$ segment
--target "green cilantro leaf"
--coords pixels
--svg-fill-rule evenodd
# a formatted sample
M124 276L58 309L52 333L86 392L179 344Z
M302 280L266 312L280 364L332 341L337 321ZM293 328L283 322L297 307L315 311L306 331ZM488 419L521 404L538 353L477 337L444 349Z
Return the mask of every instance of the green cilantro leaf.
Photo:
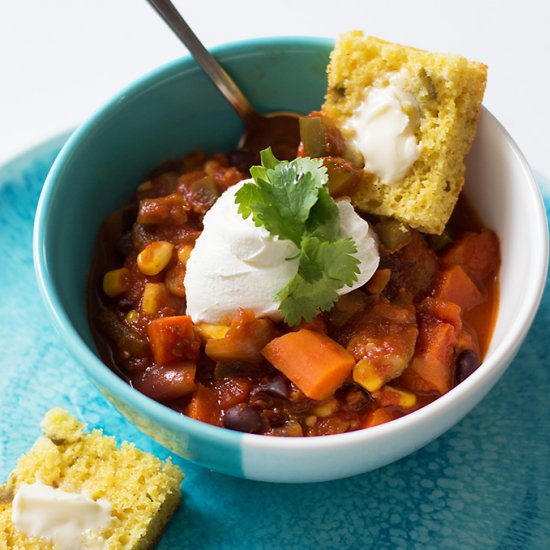
M306 226L308 234L316 236L321 240L332 241L337 239L340 231L339 220L339 213L337 205L330 195L327 188L319 188L317 201L311 210L307 222Z
M311 321L318 311L329 311L338 297L337 290L356 281L359 270L359 261L354 255L357 251L355 244L351 238L340 238L339 209L329 193L327 171L320 160L308 158L298 158L292 161L279 161L272 153L270 148L261 152L261 166L253 166L250 171L254 181L245 183L237 193L235 198L239 212L245 219L251 216L256 226L264 226L273 236L294 242L300 251L298 272L275 296L286 323L292 326L298 324L302 320Z
M302 256L306 256L309 261L313 261L327 278L341 283L338 287L346 286L351 286L357 279L359 272L359 261L353 254L357 253L357 249L353 240L350 237L331 242L321 241L315 237L304 237L302 243ZM304 276L302 271L300 261L299 272ZM311 267L308 271L311 273Z
M302 166L295 161L290 162L285 161L273 163L272 159L276 160L269 149L269 156L263 155L262 161L266 160L267 166L253 167L251 171L254 181L244 185L236 194L236 201L239 205L239 213L246 218L251 215L256 225L265 227L271 234L293 242L299 247L302 234L311 209L317 200L320 176L312 172L309 168L304 170ZM268 168L274 165L276 168Z
M298 273L289 282L275 297L280 301L280 310L284 317L285 322L290 326L296 326L302 319L309 323L316 316L319 310L324 311L329 311L338 297L336 290L336 285L333 281L322 278L315 283L310 283L304 280Z

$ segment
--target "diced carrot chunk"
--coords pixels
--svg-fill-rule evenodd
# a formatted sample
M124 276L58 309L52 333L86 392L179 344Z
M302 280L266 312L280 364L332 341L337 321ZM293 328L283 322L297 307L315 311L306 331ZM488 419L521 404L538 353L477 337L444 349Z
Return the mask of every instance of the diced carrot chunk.
M220 407L218 403L217 393L215 390L198 383L197 388L191 400L187 406L186 415L197 420L218 426L222 426L221 411Z
M151 321L147 328L153 354L154 361L158 365L166 365L177 362L188 361L198 361L201 341L194 331L192 321L189 316L174 316L170 317L157 318Z
M320 400L330 397L343 383L350 373L355 363L353 355L329 337L321 333L304 329L295 332L291 332L273 340L263 348L262 355L276 368L290 379L308 398Z
M407 368L403 373L399 379L399 384L403 387L408 389L413 392L417 394L428 394L434 392L433 384L424 380L416 371L411 368Z
M462 236L443 253L440 258L442 265L447 266L458 265L462 266L465 270L475 281L479 283L486 277L495 275L498 269L500 262L499 242L495 233L489 230L484 230L479 233L467 233Z
M218 401L222 409L226 409L238 404L246 402L250 394L251 387L251 383L249 379L242 377L235 377L231 378L228 378L218 381L216 385L216 390L218 394Z
M384 408L379 408L369 413L369 414L365 423L364 427L367 428L386 423L393 420L393 416L391 412Z
M449 301L428 297L422 301L418 308L421 313L428 315L436 319L453 325L458 334L462 329L463 324L462 317L462 308L456 303Z
M452 379L452 362L457 336L455 328L449 323L423 323L421 326L415 355L411 363L405 370L400 379L402 385L414 392L421 392L434 391L443 394L450 390Z
M456 303L464 310L469 310L485 301L485 297L476 285L460 265L455 265L442 269L434 293L434 298Z

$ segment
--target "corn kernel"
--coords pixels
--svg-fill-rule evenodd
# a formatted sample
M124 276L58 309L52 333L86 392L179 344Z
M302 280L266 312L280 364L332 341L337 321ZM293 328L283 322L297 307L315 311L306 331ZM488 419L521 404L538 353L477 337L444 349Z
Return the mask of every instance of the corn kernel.
M397 406L405 409L414 407L417 402L417 398L415 394L411 392L403 390L398 389L388 385L386 385L383 391L391 392L397 395Z
M219 339L224 338L229 328L228 326L223 325L219 325L204 323L199 323L194 326L195 331L199 336L202 340L214 339Z
M138 186L137 189L139 191L144 191L149 190L153 188L152 182L149 180L146 181Z
M125 319L128 324L131 324L135 322L139 319L139 313L135 310L131 309L133 310L128 311L126 315L125 314Z
M138 255L137 260L138 267L141 272L146 275L156 275L162 271L167 266L171 259L174 246L173 244L167 241L155 241L146 246Z
M336 412L339 407L339 402L335 399L331 399L324 403L318 405L312 409L313 414L320 418L324 418L330 416Z
M367 359L362 359L353 367L353 380L364 388L370 392L376 391L383 386L385 381L377 372L373 364Z
M147 283L145 286L142 297L141 306L141 310L148 315L155 315L166 302L166 299L168 295L168 291L163 283Z
M185 266L190 256L191 252L193 248L191 245L183 245L178 248L177 253L178 261Z
M114 297L125 292L129 289L129 271L126 267L108 271L103 278L103 289L106 295L110 297Z

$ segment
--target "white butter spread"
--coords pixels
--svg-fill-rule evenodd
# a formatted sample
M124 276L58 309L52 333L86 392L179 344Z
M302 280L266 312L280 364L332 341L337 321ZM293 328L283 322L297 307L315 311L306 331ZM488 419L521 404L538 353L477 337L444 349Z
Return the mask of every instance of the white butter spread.
M197 241L186 266L185 285L187 301L187 313L195 323L229 323L239 308L252 310L257 316L267 316L277 321L282 319L277 304L273 299L276 293L282 289L298 271L298 249L291 241L278 239L270 234L264 227L256 227L250 216L245 220L238 212L235 195L245 182L251 180L246 180L227 189L206 214L203 220L204 229ZM358 280L353 286L340 289L339 294L345 294L367 282L378 267L379 259L376 238L368 223L356 214L350 202L342 199L338 204L342 237L353 237L358 251L356 256L360 261Z
M386 184L394 184L399 182L405 177L420 154L421 146L417 141L410 118L404 111L404 107L417 109L414 97L403 89L400 83L406 76L399 73L389 76L387 85L381 86L378 83L366 89L364 99L344 125L344 129L349 133L352 145L363 155L366 169L376 175Z
M22 484L15 495L13 502L12 515L12 520L15 527L26 535L43 538L54 544L61 550L69 550L86 548L85 540L88 533L95 531L100 531L107 527L112 518L111 513L111 505L106 501L102 499L95 501L83 493L66 492L46 485L41 482L37 482L33 484Z

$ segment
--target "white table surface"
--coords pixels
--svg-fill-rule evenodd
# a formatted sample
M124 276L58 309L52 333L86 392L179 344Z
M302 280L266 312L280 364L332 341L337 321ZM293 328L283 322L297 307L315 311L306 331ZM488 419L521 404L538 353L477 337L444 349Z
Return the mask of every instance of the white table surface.
M333 37L346 30L359 28L379 37L431 50L458 53L485 62L489 67L489 80L484 102L511 133L534 168L550 177L550 3L545 0L415 0L338 0L334 1L286 0L175 0L176 4L207 46L253 37L283 35L315 35ZM184 54L185 50L144 0L0 0L0 164L41 141L78 125L120 89L148 71Z

